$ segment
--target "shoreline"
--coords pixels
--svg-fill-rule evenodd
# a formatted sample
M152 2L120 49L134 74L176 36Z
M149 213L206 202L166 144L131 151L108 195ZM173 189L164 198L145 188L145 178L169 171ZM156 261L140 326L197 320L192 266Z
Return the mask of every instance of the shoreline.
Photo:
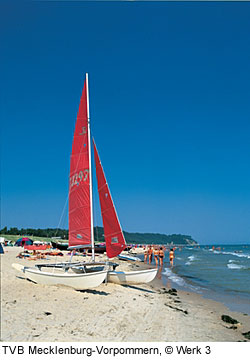
M195 285L184 279L185 281L185 286L182 286L175 282L171 281L172 286L177 289L187 292L194 293L200 295L204 298L213 300L214 301L219 302L225 305L229 310L233 312L237 312L250 315L250 301L247 297L240 294L234 293L233 292L229 293L222 290L221 291L213 289L206 288L199 285ZM167 275L163 274L162 279L168 279ZM165 286L167 282L161 282ZM237 303L234 303L236 299ZM178 274L177 275L178 278Z
M230 292L208 288L198 284L193 284L187 279L183 276L180 277L177 273L173 272L171 267L170 267L169 263L165 262L162 269L161 275L157 275L159 280L161 280L162 287L166 287L167 284L169 289L172 287L181 291L189 293L193 293L201 296L206 299L221 303L226 307L232 312L236 312L250 315L250 299L246 296L236 292ZM171 279L173 279L174 274L174 278L181 279L185 283L182 285ZM153 261L151 264L142 263L143 265L147 265L151 267L157 267ZM173 273L172 278L168 273L164 273L164 269L169 271ZM235 300L237 301L235 304Z
M110 283L101 285L97 288L80 292L62 286L50 286L35 284L24 279L22 275L10 267L14 261L24 265L34 265L39 261L30 261L16 258L21 248L5 248L5 254L1 255L1 284L2 288L1 301L2 323L1 328L1 341L24 342L81 342L99 341L108 342L127 342L132 341L137 342L188 341L211 341L250 341L241 334L250 331L250 317L242 313L232 312L221 303L205 298L195 293L179 290L173 294L168 293L171 285L162 286L162 281L157 278L148 284L129 286L124 286ZM236 327L221 320L223 314L228 315L240 322ZM133 269L137 267L133 264L119 261L120 267ZM56 259L52 257L49 262L58 262L69 256L65 256ZM140 267L146 267L141 262Z

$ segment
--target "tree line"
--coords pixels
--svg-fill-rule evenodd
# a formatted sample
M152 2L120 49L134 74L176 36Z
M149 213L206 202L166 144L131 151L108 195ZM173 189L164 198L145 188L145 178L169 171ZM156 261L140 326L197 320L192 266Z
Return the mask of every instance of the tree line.
M68 239L68 230L66 229L61 229L51 228L43 229L37 228L39 229L29 228L23 228L19 229L16 227L9 227L11 228L4 227L4 228L0 230L1 235L14 235L27 236L31 237L34 236L41 237L45 237L49 238L56 237L66 240Z
M197 243L190 235L174 234L169 235L156 233L133 233L124 231L124 236L128 244L172 244L176 245L181 244L183 245L188 244L195 244ZM9 228L5 227L0 230L0 234L5 235L17 235L33 237L46 237L48 238L57 237L64 240L68 240L68 230L66 229L51 228L43 229L23 228L19 229L15 227ZM104 231L103 227L95 226L94 229L94 237L95 241L104 242Z

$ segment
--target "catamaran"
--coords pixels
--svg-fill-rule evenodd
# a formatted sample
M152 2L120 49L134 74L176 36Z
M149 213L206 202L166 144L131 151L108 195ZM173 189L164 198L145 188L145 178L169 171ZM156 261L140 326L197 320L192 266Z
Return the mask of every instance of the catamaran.
M91 248L91 263L82 262L73 263L71 258L70 262L55 264L39 264L32 268L23 266L19 264L13 264L14 268L25 273L28 279L38 283L47 284L61 284L70 286L76 289L86 289L96 287L102 283L105 279L111 282L123 284L134 284L150 282L157 275L157 269L150 269L128 272L118 271L114 270L117 265L108 261L105 263L95 261L94 231L93 216L92 185L91 151L88 80L88 73L86 75L76 122L71 154L70 167L69 198L69 249ZM108 185L103 169L95 142L93 139L94 154L99 197L104 230L104 235L106 246L106 251L108 260L117 256L126 248L126 243ZM43 271L43 268L52 268L51 272Z

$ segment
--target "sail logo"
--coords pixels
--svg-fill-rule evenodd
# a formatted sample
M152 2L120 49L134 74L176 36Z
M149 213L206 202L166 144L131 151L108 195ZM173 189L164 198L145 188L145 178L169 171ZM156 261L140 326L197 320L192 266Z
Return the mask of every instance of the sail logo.
M82 132L78 134L81 135L85 135L87 132L86 127L82 127Z
M77 234L77 239L82 239L83 238L81 234Z
M82 181L86 182L88 178L89 173L89 169L84 169L83 171L79 171L79 173L75 173L71 178L70 176L70 188L74 186L75 185L79 186Z
M119 243L118 242L118 238L116 237L112 237L111 242L113 244Z

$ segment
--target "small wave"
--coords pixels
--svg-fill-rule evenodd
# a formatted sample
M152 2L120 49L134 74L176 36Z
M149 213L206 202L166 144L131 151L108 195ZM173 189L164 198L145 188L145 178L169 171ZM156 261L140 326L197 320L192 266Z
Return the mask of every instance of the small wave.
M221 252L216 250L210 249L209 250L209 251L214 253L215 254L221 254Z
M209 249L211 251L215 254L231 255L239 257L244 257L250 259L250 255L248 254L241 253L235 252L230 252L220 251Z
M242 258L242 257L250 259L250 255L248 254L241 253L231 252L222 252L222 254L227 255L231 255L236 256Z
M231 263L226 265L228 266L227 267L230 269L243 269L246 268L242 265L239 265Z
M199 260L196 256L192 255L190 257L189 255L187 259L190 259L184 264L187 265L191 265L192 262L196 260Z
M199 287L195 287L186 283L184 279L179 276L171 271L170 269L166 268L165 268L163 273L162 274L167 276L168 278L169 279L178 285L182 287L185 287L196 291L197 293L200 289Z
M168 278L177 284L181 286L184 286L185 285L185 281L180 277L171 271L170 269L166 268L165 268L164 272L162 274L166 275Z

